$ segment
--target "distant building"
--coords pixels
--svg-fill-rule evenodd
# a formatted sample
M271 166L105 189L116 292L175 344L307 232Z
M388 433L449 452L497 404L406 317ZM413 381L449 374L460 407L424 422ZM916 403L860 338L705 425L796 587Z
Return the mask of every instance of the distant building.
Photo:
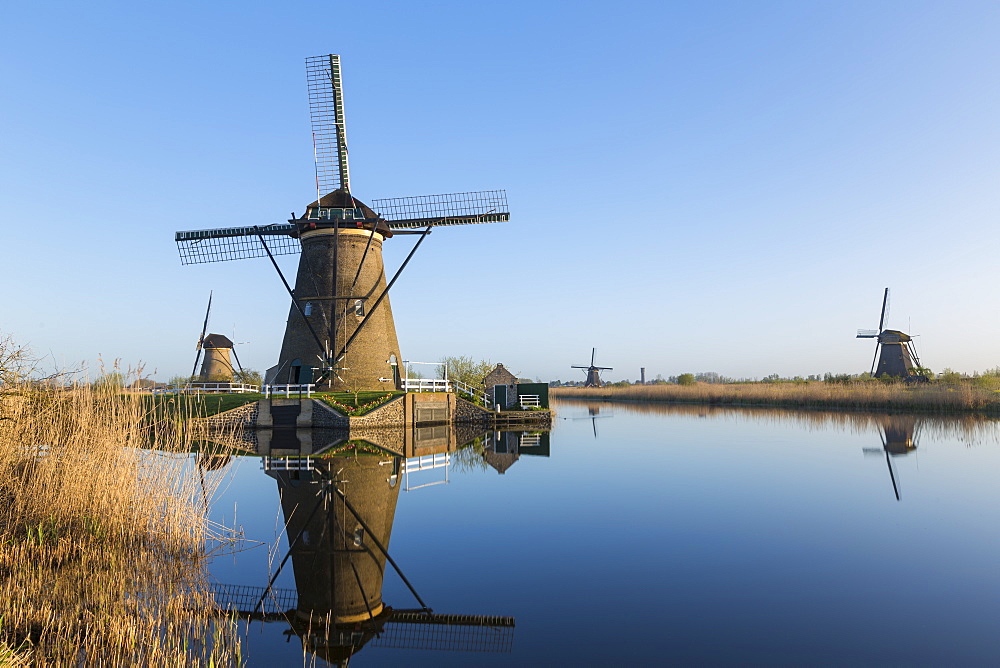
M504 409L520 407L522 403L540 406L544 408L548 408L548 383L522 382L499 362L494 369L482 379L486 394L492 398L494 405Z
M135 391L150 391L167 387L166 383L160 383L148 378L141 378L136 380L128 386L128 389Z

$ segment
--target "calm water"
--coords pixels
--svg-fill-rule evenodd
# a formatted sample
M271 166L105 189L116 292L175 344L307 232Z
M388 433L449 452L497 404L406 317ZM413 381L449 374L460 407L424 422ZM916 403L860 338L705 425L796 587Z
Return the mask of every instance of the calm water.
M428 607L437 614L513 617L515 628L389 623L350 659L356 665L650 664L654 663L993 664L1000 660L1000 527L1000 424L983 421L563 402L548 440L507 435L452 454L447 466L419 470L375 449L342 447L341 457L310 460L312 470L287 470L289 460L248 457L220 460L208 476L223 479L214 506L217 521L242 527L245 540L235 549L221 545L210 571L238 607L252 610L294 540L297 547L274 581L277 601L267 600L262 611L335 608L362 617L379 600L396 610L421 607L389 563L383 567L375 539L391 533L388 551ZM301 665L304 642L317 650L304 660L325 665L315 654L338 657L337 641L301 639L305 621L258 614L271 620L250 622L244 644L250 665ZM364 523L364 529L324 479L334 479ZM443 645L479 652L418 649ZM442 434L424 433L425 444Z

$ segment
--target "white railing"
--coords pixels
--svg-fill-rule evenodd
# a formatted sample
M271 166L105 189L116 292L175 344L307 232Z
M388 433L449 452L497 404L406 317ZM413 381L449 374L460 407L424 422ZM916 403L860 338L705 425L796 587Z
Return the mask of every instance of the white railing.
M523 433L518 447L536 447L540 445L541 441L541 436L537 434Z
M518 399L520 406L522 409L530 407L540 407L540 395L519 395Z
M446 467L450 464L450 453L438 453L434 454L409 458L404 461L404 472L408 473L411 472Z
M262 457L262 470L267 471L307 471L313 468L312 457Z
M275 396L283 393L286 397L290 397L293 393L297 396L305 395L310 398L314 392L315 384L296 384L278 385L264 385L262 388L263 394L267 397Z
M479 399L487 409L491 409L492 405L492 397L490 396L482 390L459 381L454 381L457 390Z
M442 484L447 484L449 481L449 474L451 457L450 453L438 453L406 459L403 464L404 486L404 491L411 491L422 488ZM445 475L443 480L439 480L417 485L411 485L409 479L410 474L420 471L424 471L443 468Z
M178 384L152 390L152 394L189 394L212 393L257 393L261 390L260 386L240 383L217 382L213 383L209 382Z
M453 390L451 386L452 380L444 379L403 378L402 381L402 390L409 391L423 392L427 391L432 392L449 392Z
M479 399L489 409L492 404L492 398L482 390L457 380L445 379L403 378L401 382L401 387L404 391L413 392L446 392L459 391Z

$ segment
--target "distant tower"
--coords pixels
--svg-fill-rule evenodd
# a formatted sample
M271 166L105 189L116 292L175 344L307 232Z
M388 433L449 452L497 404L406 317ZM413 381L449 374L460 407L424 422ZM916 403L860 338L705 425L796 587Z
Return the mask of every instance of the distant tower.
M603 385L599 373L602 370L613 370L613 367L599 367L595 366L594 361L596 353L596 348L593 348L591 364L589 366L577 365L570 367L573 368L586 369L587 373L587 377L583 387L600 387Z
M219 334L210 334L202 341L202 349L204 356L199 377L202 382L232 382L234 371L230 358L234 343L226 336Z
M645 368L640 368L640 384L644 385L646 384L645 377Z

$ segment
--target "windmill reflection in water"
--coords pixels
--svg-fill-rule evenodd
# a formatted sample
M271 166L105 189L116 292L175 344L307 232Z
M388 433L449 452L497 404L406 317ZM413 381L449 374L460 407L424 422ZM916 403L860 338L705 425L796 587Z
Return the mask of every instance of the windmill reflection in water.
M882 448L863 448L864 454L877 456L884 454L896 500L900 500L898 479L892 463L892 457L902 456L916 450L920 424L915 416L897 415L895 416L887 416L879 423L879 430L882 441Z
M514 624L513 617L435 614L424 602L387 550L389 543L405 462L401 455L368 443L353 442L343 445L334 457L269 457L264 459L266 473L277 482L290 547L268 584L260 587L217 585L216 603L247 619L289 624L286 634L298 636L307 651L333 664L344 663L364 646L491 652L511 652ZM382 589L386 565L396 571L419 605L412 609L395 609L383 603ZM294 573L296 590L273 588L274 581L290 560Z

